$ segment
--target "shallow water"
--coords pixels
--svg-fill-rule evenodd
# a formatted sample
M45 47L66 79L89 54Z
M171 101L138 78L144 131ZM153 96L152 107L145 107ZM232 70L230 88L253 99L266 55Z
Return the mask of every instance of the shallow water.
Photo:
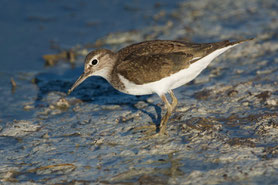
M277 100L278 42L277 36L278 30L278 4L275 0L261 1L257 0L247 1L192 1L130 1L52 1L10 1L4 0L1 5L0 18L1 32L0 43L0 85L0 179L2 183L30 183L121 184L275 184L277 180L278 158L277 160L278 128ZM97 46L116 50L128 44L150 39L181 39L199 42L206 42L233 39L253 38L254 40L238 46L220 56L197 78L192 82L175 90L179 103L175 112L168 122L168 137L143 140L150 129L137 128L159 124L161 117L165 112L158 95L142 96L132 96L123 94L115 90L102 78L92 77L79 86L70 96L66 96L66 92L82 72L84 54ZM70 49L79 54L72 64L67 60L59 61L51 66L45 66L44 55L61 53ZM15 80L16 86L12 87L11 78Z

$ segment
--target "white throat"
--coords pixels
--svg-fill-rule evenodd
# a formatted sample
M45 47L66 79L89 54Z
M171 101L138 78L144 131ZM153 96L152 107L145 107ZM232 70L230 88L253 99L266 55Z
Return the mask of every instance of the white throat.
M111 77L111 70L113 70L109 67L105 67L95 72L91 75L89 76L100 76L107 80L108 81L110 81Z

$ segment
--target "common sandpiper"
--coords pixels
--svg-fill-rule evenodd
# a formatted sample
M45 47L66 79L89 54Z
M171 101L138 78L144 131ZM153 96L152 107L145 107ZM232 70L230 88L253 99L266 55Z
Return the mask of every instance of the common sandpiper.
M146 41L130 45L121 49L117 52L114 52L107 49L99 49L91 52L85 57L84 72L77 80L69 90L68 95L80 84L86 79L91 76L100 76L104 78L116 89L124 93L134 95L144 95L156 93L163 101L167 108L167 113L162 117L157 135L162 135L166 134L166 124L178 102L172 90L181 86L193 80L209 65L212 60L227 50L245 41L251 40L251 39L232 42L225 41L210 43L195 43L179 41L163 40L158 40ZM170 104L165 95L168 93L170 94L172 101Z

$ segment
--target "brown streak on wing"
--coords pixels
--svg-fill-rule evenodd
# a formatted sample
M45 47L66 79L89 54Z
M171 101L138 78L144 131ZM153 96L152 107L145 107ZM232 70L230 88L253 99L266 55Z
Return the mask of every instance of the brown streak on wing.
M118 59L116 64L115 69L118 73L136 84L140 84L157 81L174 73L186 68L191 64L206 56L214 51L228 46L237 44L249 40L244 40L232 42L228 41L229 40L219 42L211 43L201 43L203 44L178 41L161 40L147 41L131 45L124 48L118 51ZM192 59L197 58L199 59Z
M181 70L182 69L188 68L193 57L189 54L178 52L180 53L160 54L149 55L143 56L139 56L135 58L129 59L131 60L126 60L117 65L116 69L118 73L134 83L140 85L144 83L148 83L160 80L161 79Z
M211 43L195 43L179 41L161 40L146 41L128 46L118 51L119 57L119 61L129 60L130 59L139 56L144 56L152 54L159 54L174 53L181 52L191 54L195 57L203 57L216 50L230 45L234 45L243 42L248 41L253 39L245 39L247 40L242 40L233 42L227 41L229 40Z

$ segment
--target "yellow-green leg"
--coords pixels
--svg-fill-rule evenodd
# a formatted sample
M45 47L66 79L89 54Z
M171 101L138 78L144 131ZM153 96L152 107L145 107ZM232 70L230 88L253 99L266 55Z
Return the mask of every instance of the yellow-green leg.
M174 94L172 90L170 90L169 93L171 95L172 101L172 105L171 103L172 109L173 110L176 108L178 101Z
M166 135L167 135L166 128L168 120L170 117L177 104L177 99L174 94L172 90L170 90L169 93L172 99L172 103L170 104L167 99L165 95L162 95L161 98L164 103L165 103L167 110L167 112L162 119L160 125L160 130L159 134Z
M164 94L160 96L162 100L166 106L167 110L167 112L163 117L160 123L159 131L160 132L153 135L142 138L142 140L153 138L158 136L167 135L167 130L166 132L167 124L167 123L173 111L177 105L178 102L177 99L171 89L168 93L170 94L172 101L172 103L170 104L167 99L165 95L166 94ZM147 128L151 131L155 128L150 126L146 126L143 128ZM144 127L139 127L142 128Z

